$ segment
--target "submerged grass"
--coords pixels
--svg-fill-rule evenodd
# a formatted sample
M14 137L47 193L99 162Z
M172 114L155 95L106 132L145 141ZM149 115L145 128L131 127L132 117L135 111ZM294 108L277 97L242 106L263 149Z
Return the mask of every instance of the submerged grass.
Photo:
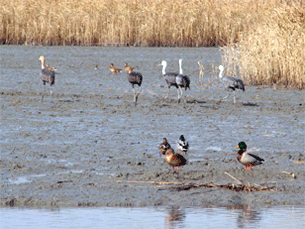
M305 64L304 51L304 0L267 0L148 0L144 1L138 0L30 0L2 0L0 8L0 44L67 45L88 45L149 46L186 46L190 47L213 46L221 46L228 45L224 49L224 63L231 73L238 66L248 84L278 84L296 88L304 89L304 68Z

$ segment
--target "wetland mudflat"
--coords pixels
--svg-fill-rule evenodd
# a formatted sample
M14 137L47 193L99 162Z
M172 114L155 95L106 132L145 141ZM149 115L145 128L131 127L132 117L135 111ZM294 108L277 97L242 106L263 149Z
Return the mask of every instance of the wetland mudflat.
M216 102L227 93L214 84L218 72L215 70L221 62L219 50L215 48L130 48L2 46L1 75L1 205L22 206L146 206L176 204L183 206L234 206L239 205L260 206L305 204L305 176L304 125L304 91L280 90L246 85L246 93L237 93L237 104L230 99L219 104ZM178 58L184 58L184 73L191 77L191 89L187 94L187 103L176 104L177 96L176 89L170 89L170 96L165 101L166 87L161 74L161 68L157 66L163 58L169 62L167 71L178 71ZM274 182L280 190L274 191L245 193L216 188L212 189L199 188L179 191L174 184L168 185L161 182L178 182L227 184L236 182L223 173L227 172L244 183L259 184ZM158 147L165 136L174 148L181 133L189 140L190 148L187 158L189 163L174 174L170 167L158 153ZM125 72L113 76L108 69L110 62L122 67L125 62L140 68L136 71L143 73L143 90L135 107L133 103L133 94ZM40 103L43 87L40 78L40 64L37 58L41 55L46 55L46 62L58 69L53 97L48 96ZM235 146L241 141L245 141L250 149L266 160L265 164L255 167L250 171L245 171L242 165L237 162ZM202 61L205 68L204 85L198 85L198 60ZM282 171L294 173L294 177ZM97 63L100 70L94 70ZM212 86L205 86L210 82Z

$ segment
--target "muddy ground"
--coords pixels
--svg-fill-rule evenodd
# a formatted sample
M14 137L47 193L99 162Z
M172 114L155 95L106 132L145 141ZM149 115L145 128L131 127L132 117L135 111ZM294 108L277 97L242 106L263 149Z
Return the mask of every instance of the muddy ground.
M162 205L201 206L246 206L256 207L278 205L305 205L305 199L304 100L305 95L304 91L282 90L246 85L246 92L237 94L237 103L233 104L232 98L218 104L218 100L227 94L216 83L216 68L221 62L219 49L124 48L74 47L46 47L2 46L2 52L6 57L1 60L1 197L0 202L1 206L60 206L145 206ZM176 89L172 88L167 99L162 99L166 93L165 83L161 75L161 68L156 66L163 58L174 63L168 70L176 70L179 55L184 56L184 72L191 76L191 89L187 94L187 101L177 104ZM190 143L190 150L187 156L188 164L175 173L160 155L157 147L166 136L176 151L176 142L182 133ZM114 76L107 69L111 61L121 65L126 61L138 66L144 77L143 89L136 107L132 101L133 97L124 72ZM40 63L36 60L42 54L48 56L47 62L59 68L53 98L47 95L41 103L42 85L39 74ZM192 183L237 184L237 181L229 177L226 172L242 182L254 186L262 185L277 188L273 191L251 192L237 192L221 188L186 188L181 183ZM237 160L235 147L239 141L245 141L252 152L265 159L265 163L247 172ZM198 83L198 60L202 60L206 70L203 84ZM99 70L94 70L95 64L99 64Z

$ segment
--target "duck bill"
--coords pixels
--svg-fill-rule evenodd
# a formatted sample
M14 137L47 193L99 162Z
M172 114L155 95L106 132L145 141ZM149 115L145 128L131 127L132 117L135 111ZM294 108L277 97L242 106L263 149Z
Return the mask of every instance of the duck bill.
M239 147L240 146L236 146L235 149L238 149Z

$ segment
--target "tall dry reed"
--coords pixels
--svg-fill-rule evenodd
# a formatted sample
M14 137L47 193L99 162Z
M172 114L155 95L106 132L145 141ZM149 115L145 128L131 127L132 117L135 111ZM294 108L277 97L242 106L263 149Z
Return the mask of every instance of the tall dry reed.
M192 0L128 0L8 0L2 0L0 19L1 23L0 40L2 44L25 44L64 45L127 45L160 46L209 46L222 45L239 40L240 33L247 30L261 18L264 14L261 9L274 7L280 4L281 0Z
M255 85L263 85L276 86L288 88L292 88L305 89L305 11L304 7L300 7L299 3L291 2L293 3L283 4L274 8L262 22L253 27L246 33L241 36L239 42L235 44L231 44L222 48L224 52L223 59L232 74L236 73L237 66L240 74L248 84Z

